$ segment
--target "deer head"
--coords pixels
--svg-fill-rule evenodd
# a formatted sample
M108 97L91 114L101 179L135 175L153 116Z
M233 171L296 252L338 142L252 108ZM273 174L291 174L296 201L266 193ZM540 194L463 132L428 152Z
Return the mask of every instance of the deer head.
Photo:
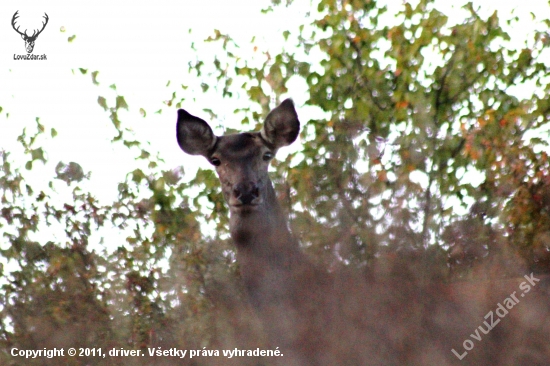
M20 34L22 38L25 42L25 46L27 53L32 53L34 46L36 40L39 34L43 31L49 20L48 15L44 13L45 22L43 22L42 29L38 30L36 28L31 36L27 35L27 30L23 33L19 31L19 25L16 29L16 23L15 25L16 20L19 16L17 10L12 18L12 26L16 32Z
M223 195L230 209L232 236L236 237L239 230L246 230L246 224L240 223L238 218L244 216L251 217L255 213L262 217L267 217L262 222L269 220L278 215L279 208L271 182L268 176L268 166L278 149L294 142L298 135L300 126L292 100L287 99L269 113L260 132L251 132L222 136L215 136L212 130L206 122L182 109L178 110L177 131L177 141L183 151L192 155L202 155L215 167L221 183Z

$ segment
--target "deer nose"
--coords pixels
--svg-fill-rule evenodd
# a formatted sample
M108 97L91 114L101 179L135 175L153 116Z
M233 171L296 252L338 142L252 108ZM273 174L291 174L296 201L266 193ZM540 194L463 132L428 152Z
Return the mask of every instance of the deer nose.
M246 183L242 182L235 185L233 191L234 196L241 204L246 205L250 204L259 197L259 189L257 184L252 182Z

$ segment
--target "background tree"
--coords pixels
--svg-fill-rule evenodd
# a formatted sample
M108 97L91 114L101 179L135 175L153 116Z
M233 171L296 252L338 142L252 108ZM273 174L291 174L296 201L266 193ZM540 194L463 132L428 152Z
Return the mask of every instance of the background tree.
M266 63L260 68L236 67L231 79L244 75L253 80L245 82L251 98L266 108L269 102L287 91L287 84L299 78L306 83L309 94L307 104L321 108L329 118L307 121L302 132L304 149L276 167L279 174L288 171L294 226L307 248L340 262L364 265L381 253L398 251L429 252L436 262L448 260L455 265L470 265L507 250L501 245L510 244L512 252L520 254L531 268L543 271L542 261L548 251L545 240L548 222L543 191L548 190L547 128L549 114L547 74L548 67L544 60L549 43L546 20L544 31L534 32L521 49L513 49L510 35L503 30L497 11L484 20L470 2L463 8L467 17L454 26L433 1L419 1L417 5L404 4L394 18L385 17L387 7L376 2L348 1L319 1L319 16L313 20L313 27L302 28L294 40L301 51L283 52L275 57L266 54ZM227 51L228 59L218 70L228 70L236 61L233 50L224 36L218 35ZM518 86L534 86L528 93L518 92ZM460 235L469 234L468 243L460 243ZM517 22L517 18L505 21L510 28ZM477 230L465 234L462 226ZM487 230L500 240L489 239ZM318 56L316 62L311 60L311 53ZM218 74L226 80L227 72Z

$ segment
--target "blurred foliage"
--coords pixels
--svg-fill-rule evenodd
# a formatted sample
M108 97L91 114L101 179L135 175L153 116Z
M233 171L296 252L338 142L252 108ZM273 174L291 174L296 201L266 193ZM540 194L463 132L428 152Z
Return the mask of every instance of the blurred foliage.
M265 51L263 64L257 68L240 58L236 42L218 30L207 41L217 44L221 50L210 63L199 54L187 71L201 81L204 92L211 88L227 98L244 89L253 103L234 112L243 114L243 123L260 123L265 115L287 92L290 79L303 81L310 93L306 105L318 108L327 118L311 119L299 110L302 124L301 150L274 164L273 180L291 219L291 226L306 251L328 267L367 267L400 253L409 258L421 258L422 268L430 268L446 279L516 275L519 263L535 272L550 272L550 172L548 158L550 103L549 67L540 60L550 46L549 32L535 32L522 49L513 48L496 12L485 20L470 4L466 6L469 16L454 26L429 0L420 0L416 7L404 2L392 25L380 20L388 10L374 1L321 0L305 25L282 34L288 46L275 56ZM251 338L260 346L265 341L241 298L237 267L228 237L227 213L214 172L201 170L187 182L182 168L162 170L163 162L132 137L127 123L119 118L119 109L130 109L122 95L112 100L99 95L97 101L118 132L112 143L124 145L146 164L128 173L126 181L119 183L117 202L101 203L81 186L90 176L78 162L58 162L46 191L36 192L25 178L26 171L48 158L36 138L47 130L37 118L35 133L24 130L19 140L29 160L15 163L7 151L0 152L0 219L2 270L0 305L0 348L40 349L46 347L203 348L251 348ZM16 360L0 350L0 365L55 365L61 359ZM128 363L128 359L65 358L65 365ZM214 238L200 232L205 222L216 225ZM514 91L518 85L525 85L531 94L520 98ZM188 364L210 364L207 359ZM93 83L98 84L96 71L92 73ZM171 107L177 92L166 104ZM55 236L41 235L52 230ZM66 188L67 198L59 197Z
M278 177L286 175L287 187L280 186L279 191L288 189L293 228L306 248L327 261L368 266L369 261L388 252L428 252L427 258L439 258L441 267L461 267L461 276L466 276L473 265L494 259L492 254L520 255L533 270L548 271L549 243L545 240L550 222L544 198L549 190L548 139L548 121L550 114L548 67L542 60L550 45L548 32L535 32L522 49L512 49L510 36L503 30L497 11L483 20L471 3L466 5L467 18L455 25L428 0L420 1L415 7L406 2L391 23L381 18L388 10L374 1L346 1L326 0L318 3L319 16L313 22L314 27L301 27L298 32L282 32L287 40L294 33L299 50L284 51L274 57L266 52L263 67L255 68L243 63L228 38L217 31L214 40L221 42L227 57L211 74L224 83L223 94L231 97L233 84L245 87L251 100L261 105L262 115L288 91L287 84L297 77L305 82L309 91L307 105L319 107L329 118L318 120L303 120L302 151L275 165ZM519 98L517 85L523 85L528 97ZM467 240L460 240L461 232L473 230ZM500 239L488 241L487 230ZM511 28L518 19L505 21ZM312 62L311 54L321 55ZM243 78L244 84L233 82Z

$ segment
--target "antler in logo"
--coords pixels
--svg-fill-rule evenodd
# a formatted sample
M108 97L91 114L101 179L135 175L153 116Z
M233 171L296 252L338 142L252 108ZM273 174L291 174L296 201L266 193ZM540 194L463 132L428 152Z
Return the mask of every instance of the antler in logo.
M34 29L32 36L27 35L27 30L23 33L19 31L19 25L16 29L15 21L19 16L17 10L12 18L12 26L17 33L19 33L25 42L25 45L27 53L32 53L36 39L41 32L43 31L49 20L48 15L44 13L45 22L44 22L41 30Z

